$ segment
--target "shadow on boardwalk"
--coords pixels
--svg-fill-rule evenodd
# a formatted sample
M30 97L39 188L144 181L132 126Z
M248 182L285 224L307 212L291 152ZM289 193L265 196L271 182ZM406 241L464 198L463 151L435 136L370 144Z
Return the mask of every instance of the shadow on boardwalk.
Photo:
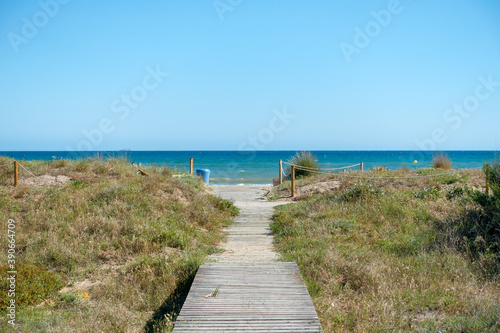
M163 332L168 325L169 321L174 323L187 297L197 271L195 271L185 279L170 295L154 313L145 325L144 329L146 333Z

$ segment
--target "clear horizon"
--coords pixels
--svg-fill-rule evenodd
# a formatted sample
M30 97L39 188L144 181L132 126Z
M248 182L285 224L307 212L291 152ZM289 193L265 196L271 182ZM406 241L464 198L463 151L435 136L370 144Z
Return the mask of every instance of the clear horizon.
M500 146L500 2L490 0L425 2L408 0L320 1L314 3L298 0L268 2L219 0L193 4L176 0L141 3L112 0L105 3L94 1L42 0L23 2L8 2L0 4L0 44L2 81L0 151L115 151L126 147L137 151L233 151L242 150L275 151L325 150L338 151L497 151Z
M251 150L258 152L299 152L304 151L317 152L315 151L336 152L344 151L353 152L386 152L390 151L401 152L419 152L422 150L414 149L416 150L396 149L378 149L380 150L372 149L345 149L341 150L323 149L273 149L275 150L267 149L262 150ZM212 151L217 152L245 152L245 150L235 150L213 149L195 150L197 149L175 150L137 150L133 149L132 152L192 152L208 152ZM470 149L466 150L456 149L449 149L445 150L426 150L422 152L432 153L441 152L472 152L476 151L481 152L497 152L500 150L476 149ZM5 151L0 151L0 153L5 152L72 152L74 151L62 150L3 150ZM81 151L84 152L126 152L129 150L94 150L92 151Z

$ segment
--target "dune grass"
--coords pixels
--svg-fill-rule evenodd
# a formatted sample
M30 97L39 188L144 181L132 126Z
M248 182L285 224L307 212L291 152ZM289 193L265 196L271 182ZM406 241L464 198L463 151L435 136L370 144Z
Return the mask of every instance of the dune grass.
M451 169L452 161L447 154L445 154L442 152L438 153L440 154L433 155L432 166L437 169L443 169L447 170Z
M320 166L317 160L317 157L310 152L301 151L303 152L298 152L293 156L292 156L288 162L289 163L294 165L312 170L319 170ZM315 173L312 171L301 169L296 169L295 171L296 177L300 177L313 175ZM288 167L286 172L289 174L291 173L291 169L292 168Z
M322 194L313 194L294 204L277 207L272 226L276 239L276 247L286 261L297 261L318 313L325 332L498 332L500 328L500 286L497 271L480 260L464 246L456 247L456 231L445 224L477 207L471 194L476 189L484 189L484 177L479 170L468 170L445 176L411 179L364 179L344 178L340 189ZM423 169L418 171L400 170L363 172L364 176L393 176L438 174L439 170ZM302 187L314 182L327 182L329 177L303 179Z
M154 167L145 168L150 177L137 174L137 169L125 161L116 159L106 160L91 159L76 161L20 161L24 166L36 175L65 175L72 178L71 182L63 186L50 186L22 185L28 174L21 173L21 186L11 187L11 172L8 168L0 169L0 220L5 222L9 219L16 220L16 262L19 270L26 271L23 267L44 272L46 280L36 282L51 286L57 281L64 281L55 291L49 288L46 293L32 297L30 302L18 306L16 322L18 332L126 332L137 331L158 332L171 328L182 295L196 271L207 255L217 251L216 247L223 237L221 229L230 223L237 210L232 204L207 193L199 178L187 176L174 177L169 169ZM27 278L24 284L18 283L18 293L29 295L38 292L34 281ZM7 249L6 229L0 240L0 248ZM7 264L7 250L0 252L0 264ZM6 294L0 291L0 303L5 302ZM1 162L12 162L2 157Z

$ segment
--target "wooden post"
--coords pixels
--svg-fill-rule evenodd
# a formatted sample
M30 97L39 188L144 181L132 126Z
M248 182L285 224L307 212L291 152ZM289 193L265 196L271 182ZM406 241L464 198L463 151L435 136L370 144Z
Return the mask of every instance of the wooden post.
M295 197L295 167L293 164L291 167L291 197Z
M14 161L14 186L17 186L18 184L18 162L16 161Z
M193 158L190 158L190 174L193 175Z
M490 185L489 187L490 179L490 165L488 164L487 163L485 167L486 171L486 194L489 194L489 189Z
M280 158L279 163L279 183L281 186L282 182L282 161Z
M363 162L361 162L360 165L360 171L363 171L364 167Z

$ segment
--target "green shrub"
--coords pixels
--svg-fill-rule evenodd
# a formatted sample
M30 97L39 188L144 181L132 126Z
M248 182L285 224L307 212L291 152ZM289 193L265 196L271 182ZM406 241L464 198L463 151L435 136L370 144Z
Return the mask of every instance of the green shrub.
M71 184L71 186L77 189L79 189L85 187L87 184L88 183L84 181L72 180L70 184Z
M467 199L473 192L468 186L454 186L446 189L446 197L448 200L459 199L459 198L463 199Z
M384 194L384 190L380 189L374 189L371 184L357 184L348 188L341 194L337 198L338 201L345 202L351 202L355 201L362 200L374 197L378 197Z
M496 252L500 252L500 185L492 185L492 194L488 194L478 191L473 194L473 200L481 207L479 224L477 228L478 230L478 236L480 236L484 239L486 243L491 245L492 249Z
M15 292L16 308L20 309L30 305L34 305L40 303L53 295L66 284L65 278L55 272L48 271L36 266L18 264L16 268L17 272L15 282ZM0 312L5 310L11 298L7 296L10 288L10 280L6 279L9 276L3 275L0 284ZM0 271L5 272L10 270L7 266L0 266Z
M341 219L333 222L329 225L329 229L331 233L335 233L339 231L346 232L356 227L357 225L356 221L352 219Z
M297 166L313 170L319 170L320 168L319 163L318 165L317 157L310 152L297 152L295 156L292 157L289 161L289 163ZM314 173L314 171L304 170L296 168L295 173L297 177L308 176ZM288 168L286 173L291 174L291 168Z
M500 191L496 190L496 197L478 192L474 194L474 200L480 207L467 209L457 217L450 219L445 225L442 231L444 233L451 233L448 239L461 250L470 254L472 259L477 263L483 272L488 276L496 276L500 271L500 199Z
M481 208L479 212L479 218L476 226L475 224L471 230L468 230L470 241L473 236L475 241L479 236L484 242L484 249L483 253L490 253L498 262L500 265L500 165L497 160L491 168L489 174L491 190L491 193L485 193L478 191L474 192L473 197L474 202L478 204Z
M483 167L483 170L489 179L490 184L492 185L496 185L500 186L500 161L498 160L497 160L490 164L490 167L488 171L486 163Z
M51 167L57 168L61 168L65 167L68 163L68 160L61 159L59 160L55 160L51 161Z
M80 161L76 161L74 167L75 171L82 172L83 172L89 169L90 165L93 162L90 160L78 160Z
M239 209L232 202L215 196L210 196L209 199L212 203L214 207L221 211L226 212L230 212L231 216L235 216L239 215Z
M487 275L494 275L500 272L500 187L495 178L491 183L491 193L486 193L479 191L472 192L467 188L462 189L456 188L448 190L447 197L452 198L459 196L469 196L475 205L464 209L460 214L452 216L445 220L438 228L442 236L452 245L470 254L475 261ZM499 166L494 166L496 173Z
M455 183L459 181L460 180L460 176L449 174L447 175L442 176L435 178L439 181L444 184L448 184L447 185Z
M438 188L434 187L429 188L423 187L419 190L414 192L413 196L418 199L437 199L440 195L440 191Z
M80 302L80 298L76 295L72 293L61 293L58 298L56 303L59 308L64 307L68 307L79 304Z

